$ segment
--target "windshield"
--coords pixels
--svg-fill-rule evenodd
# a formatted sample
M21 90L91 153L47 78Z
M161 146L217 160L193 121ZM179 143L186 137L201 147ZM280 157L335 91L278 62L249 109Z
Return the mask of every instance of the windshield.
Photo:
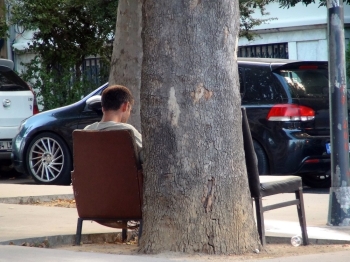
M283 81L286 83L289 88L292 98L301 98L324 97L329 95L328 82L328 71L325 69L316 68L318 69L283 69L275 71L276 74L282 77Z

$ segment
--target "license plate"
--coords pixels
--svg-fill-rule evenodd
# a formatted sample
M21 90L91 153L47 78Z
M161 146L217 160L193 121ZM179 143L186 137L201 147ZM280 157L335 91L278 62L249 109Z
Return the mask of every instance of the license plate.
M12 141L0 141L0 151L11 151L12 149Z
M330 143L326 143L326 150L327 154L330 154L331 152L331 147ZM350 152L350 142L349 144L349 154Z

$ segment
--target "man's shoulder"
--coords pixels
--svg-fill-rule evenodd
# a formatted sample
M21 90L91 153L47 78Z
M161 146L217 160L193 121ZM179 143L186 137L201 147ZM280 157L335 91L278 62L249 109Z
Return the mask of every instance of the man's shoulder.
M114 123L110 123L104 126L103 130L123 130L128 129L132 130L133 128L133 126L128 124L122 123L112 122Z
M84 130L111 130L126 129L121 125L120 124L122 123L112 122L114 121L110 121L106 122L97 122L92 124L85 127Z
M99 123L100 122L95 122L95 123L88 125L83 129L85 130L96 130Z
M108 122L97 122L95 123L85 127L84 130L97 130L101 131L118 130L131 130L135 135L139 135L139 133L135 127L129 124L125 123L123 123L110 121Z

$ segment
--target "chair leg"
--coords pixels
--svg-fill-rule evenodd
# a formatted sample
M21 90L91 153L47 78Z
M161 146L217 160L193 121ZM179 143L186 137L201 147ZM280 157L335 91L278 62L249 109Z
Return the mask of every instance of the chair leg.
M264 221L263 209L262 202L262 198L260 197L258 198L254 198L255 202L256 216L257 222L257 226L260 239L262 245L265 246L266 244L265 234Z
M82 228L83 220L82 218L78 218L77 225L76 236L75 241L75 245L80 245L81 240L81 236Z
M138 247L140 244L140 240L142 236L143 224L143 220L141 220L143 219L139 220L139 224L138 235Z
M309 245L309 241L307 231L305 214L304 203L302 188L299 188L299 190L295 191L296 198L299 200L299 205L297 205L298 216L301 229L302 233L303 245Z
M127 228L123 228L122 231L122 240L123 242L127 240Z
M139 226L138 239L139 239L139 241L142 236L143 225L143 221L141 218Z

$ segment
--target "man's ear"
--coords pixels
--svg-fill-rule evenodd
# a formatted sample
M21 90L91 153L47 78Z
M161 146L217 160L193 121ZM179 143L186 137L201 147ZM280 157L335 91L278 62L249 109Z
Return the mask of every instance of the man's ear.
M122 112L126 112L128 108L128 102L126 102L121 105Z

